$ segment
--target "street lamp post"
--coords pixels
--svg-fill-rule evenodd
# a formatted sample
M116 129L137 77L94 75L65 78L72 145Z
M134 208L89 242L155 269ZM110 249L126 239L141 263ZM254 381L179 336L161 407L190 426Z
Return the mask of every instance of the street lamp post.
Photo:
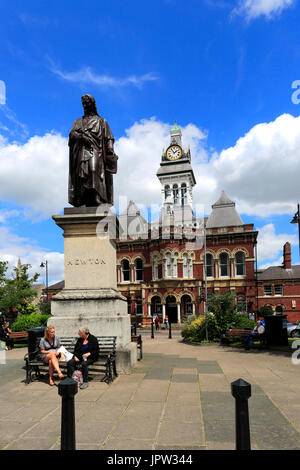
M298 225L298 233L299 251L299 257L300 255L300 217L299 202L297 205L297 211L294 216L294 217L290 223L295 224L297 223Z
M46 298L48 302L48 261L46 260L45 262L41 262L40 267L44 268L45 266L46 270Z
M204 272L205 292L205 324L206 340L208 341L208 321L207 315L208 317L207 306L207 271L206 246L206 222L204 219Z

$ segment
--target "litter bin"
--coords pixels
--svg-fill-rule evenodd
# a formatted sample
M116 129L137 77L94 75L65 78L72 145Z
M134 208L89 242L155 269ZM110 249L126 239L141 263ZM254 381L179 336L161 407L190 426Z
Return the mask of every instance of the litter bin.
M265 325L267 344L271 346L284 346L288 345L287 324L287 315L269 315L265 317Z
M37 327L29 329L28 330L28 353L33 353L38 347L40 340L40 338L44 336L44 334L46 327Z

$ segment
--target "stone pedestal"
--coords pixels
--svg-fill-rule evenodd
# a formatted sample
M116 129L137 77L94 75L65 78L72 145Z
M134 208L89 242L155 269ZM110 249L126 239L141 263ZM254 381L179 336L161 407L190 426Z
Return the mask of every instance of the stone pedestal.
M115 235L116 220L113 214L98 214L95 208L71 208L65 210L65 214L52 216L58 226L63 229L64 243L64 254L65 288L51 299L51 310L53 315L49 321L55 328L57 336L72 337L77 337L78 329L84 326L88 327L91 333L96 336L117 336L117 371L123 373L129 373L137 358L136 344L131 342L131 326L130 317L127 312L127 300L117 291Z

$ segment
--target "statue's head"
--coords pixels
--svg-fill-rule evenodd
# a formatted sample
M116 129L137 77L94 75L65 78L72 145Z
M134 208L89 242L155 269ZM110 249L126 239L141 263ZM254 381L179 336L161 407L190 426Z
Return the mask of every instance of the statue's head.
M87 115L93 115L98 114L95 100L93 96L88 94L81 96L81 99L84 110L84 114Z

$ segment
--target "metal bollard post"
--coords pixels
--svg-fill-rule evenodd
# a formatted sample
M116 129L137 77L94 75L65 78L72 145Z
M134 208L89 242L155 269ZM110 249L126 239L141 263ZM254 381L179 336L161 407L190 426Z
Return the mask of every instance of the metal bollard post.
M172 339L171 325L171 321L169 321L169 339Z
M137 322L135 322L134 325L134 334L136 337L137 333Z
M75 416L74 397L78 391L78 383L70 378L66 378L59 383L58 390L59 395L62 396L62 403L61 426L61 450L75 450L76 445L75 436Z
M251 395L251 385L242 379L239 379L231 383L231 388L232 394L236 401L236 450L251 450L250 437L249 415L248 408L248 400Z
M153 318L152 316L151 327L151 338L154 339L154 323Z

